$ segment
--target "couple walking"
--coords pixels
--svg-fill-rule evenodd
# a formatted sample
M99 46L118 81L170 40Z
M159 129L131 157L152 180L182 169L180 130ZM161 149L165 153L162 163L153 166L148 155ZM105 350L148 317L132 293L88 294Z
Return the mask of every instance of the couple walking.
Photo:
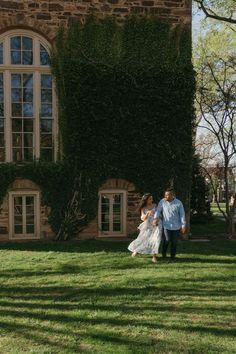
M182 202L175 197L174 189L167 189L164 194L164 198L160 201L158 205L154 204L153 198L151 194L147 193L143 195L140 205L139 210L142 222L138 227L139 231L140 231L138 237L127 247L131 251L134 258L138 253L143 254L152 254L152 262L157 263L157 255L159 252L160 244L163 238L162 255L165 259L169 243L170 245L170 249L171 259L174 260L176 255L177 245L180 231L183 235L186 231L186 225L185 214Z

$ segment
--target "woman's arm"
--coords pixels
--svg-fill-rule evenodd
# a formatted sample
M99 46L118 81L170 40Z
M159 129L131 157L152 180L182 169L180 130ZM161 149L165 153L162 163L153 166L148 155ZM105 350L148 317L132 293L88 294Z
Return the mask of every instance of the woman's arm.
M147 213L144 212L144 209L142 209L141 212L141 220L144 221L148 219L151 214L151 211L147 211Z

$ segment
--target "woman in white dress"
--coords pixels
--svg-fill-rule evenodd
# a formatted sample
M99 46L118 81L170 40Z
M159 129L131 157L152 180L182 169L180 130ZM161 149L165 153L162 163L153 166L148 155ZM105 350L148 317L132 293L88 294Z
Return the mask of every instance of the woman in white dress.
M152 262L157 263L157 254L158 254L161 241L162 232L162 228L161 221L159 221L159 224L154 226L152 223L156 205L154 204L152 195L149 193L145 193L142 198L139 209L140 215L143 222L137 227L140 231L138 237L127 247L132 253L132 257L136 256L138 253L143 254L152 254Z

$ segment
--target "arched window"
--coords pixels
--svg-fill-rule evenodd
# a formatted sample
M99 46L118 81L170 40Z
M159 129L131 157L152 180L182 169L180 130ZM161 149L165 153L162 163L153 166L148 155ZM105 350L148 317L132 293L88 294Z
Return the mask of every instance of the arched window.
M14 30L4 33L0 38L0 161L29 161L35 159L40 159L51 161L55 159L56 144L56 127L55 96L53 86L53 82L49 64L49 46L43 37L30 31L22 30Z

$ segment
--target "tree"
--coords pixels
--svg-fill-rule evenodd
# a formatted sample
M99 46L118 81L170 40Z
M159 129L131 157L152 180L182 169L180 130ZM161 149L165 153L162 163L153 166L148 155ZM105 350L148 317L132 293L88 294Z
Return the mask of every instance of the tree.
M202 168L201 161L198 155L195 155L193 159L192 177L191 200L191 222L198 221L203 222L208 220L211 215L210 208L210 204L208 196L209 192L207 183L206 182Z
M232 24L236 24L235 7L235 0L195 0L200 10L202 10L206 16L208 18Z
M198 121L198 127L207 132L207 137L213 140L209 150L220 160L224 178L226 206L226 212L220 206L216 191L212 173L209 172L209 168L205 168L204 171L210 182L214 192L216 201L219 209L226 221L229 234L235 235L234 222L234 216L230 209L229 201L230 197L229 180L229 172L236 153L236 141L235 137L236 123L236 60L232 53L228 53L221 56L220 51L208 50L208 53L204 50L201 54L201 58L198 62L197 69L197 95L196 99L197 103Z

